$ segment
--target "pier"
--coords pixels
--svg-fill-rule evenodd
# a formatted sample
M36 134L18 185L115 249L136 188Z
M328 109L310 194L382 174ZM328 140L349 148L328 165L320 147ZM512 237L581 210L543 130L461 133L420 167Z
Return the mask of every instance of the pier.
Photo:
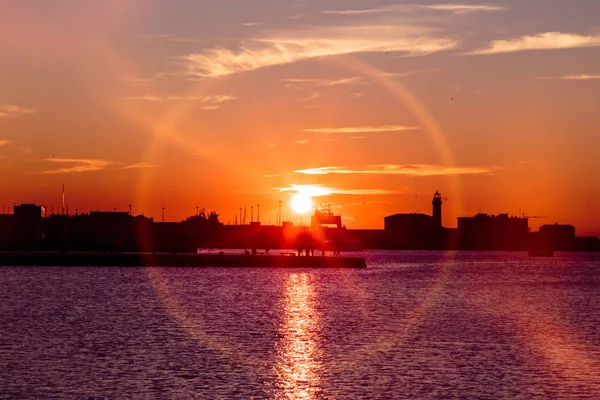
M364 258L354 257L328 257L320 256L302 257L286 255L263 255L225 254L219 253L211 254L133 253L71 253L49 252L2 252L0 256L0 266L89 266L100 267L104 266L133 267L151 266L170 267L226 267L249 268L366 268L366 262Z

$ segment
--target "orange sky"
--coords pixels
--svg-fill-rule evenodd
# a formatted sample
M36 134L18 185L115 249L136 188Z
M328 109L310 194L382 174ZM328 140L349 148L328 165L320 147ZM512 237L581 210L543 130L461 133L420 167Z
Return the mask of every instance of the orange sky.
M529 222L534 229L545 223L571 223L579 234L600 234L599 130L600 78L600 4L593 0L544 0L464 3L365 1L222 1L209 5L198 1L114 0L99 2L67 0L27 0L0 3L0 203L7 205L24 202L60 206L61 185L66 184L69 211L128 209L160 219L162 206L167 220L177 221L196 213L196 205L219 212L223 222L233 221L240 207L261 205L261 221L276 223L278 201L284 201L283 220L298 221L286 205L299 185L321 185L316 203L330 203L350 228L382 228L383 216L399 212L430 212L432 194L438 189L447 200L444 206L444 226L456 226L456 217L482 212L546 216Z

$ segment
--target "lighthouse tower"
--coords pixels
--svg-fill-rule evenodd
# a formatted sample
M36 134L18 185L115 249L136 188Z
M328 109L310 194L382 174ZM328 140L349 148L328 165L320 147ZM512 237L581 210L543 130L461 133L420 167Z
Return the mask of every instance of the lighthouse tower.
M434 195L432 203L433 209L433 219L435 227L438 228L442 227L442 198L441 194L437 191Z

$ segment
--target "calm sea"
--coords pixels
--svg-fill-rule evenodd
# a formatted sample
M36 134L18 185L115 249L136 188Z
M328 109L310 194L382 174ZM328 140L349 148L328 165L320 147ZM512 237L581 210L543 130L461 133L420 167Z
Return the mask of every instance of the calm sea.
M366 252L368 270L187 269L176 268L0 268L0 398L82 398L333 399L521 399L600 399L600 254L561 254L549 259L528 258L524 253Z

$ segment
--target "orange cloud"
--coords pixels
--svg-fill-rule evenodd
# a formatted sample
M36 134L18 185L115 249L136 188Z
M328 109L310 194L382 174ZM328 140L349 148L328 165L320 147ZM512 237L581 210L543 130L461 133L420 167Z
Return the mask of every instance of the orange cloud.
M382 126L360 126L354 127L332 128L318 128L304 129L305 132L322 133L367 133L390 132L396 132L400 131L415 130L420 128L414 127L395 125L384 125Z
M302 84L318 86L334 86L354 84L367 84L363 77L349 77L351 78L331 79L310 79L294 78L282 79L283 82L298 84Z
M28 108L24 108L19 106L4 104L6 105L0 105L0 118L3 117L10 117L23 115L35 113L37 109Z
M336 15L343 15L350 16L354 15L373 14L414 11L420 9L425 9L439 11L447 11L456 14L461 14L473 12L478 12L501 11L506 10L506 7L487 5L452 4L417 5L399 4L368 9L333 10L328 10L321 12L321 14Z
M136 96L126 97L125 100L139 101L158 102L181 101L195 101L203 104L202 108L206 110L213 110L219 108L223 103L237 99L234 95L229 94L227 95L192 96L179 96L175 95L159 96L153 96L149 95L143 96Z
M310 27L292 31L275 32L264 36L250 39L240 43L238 51L224 48L211 48L199 53L191 54L185 57L191 75L206 77L220 77L270 66L288 64L307 59L364 52L402 52L411 55L421 55L455 48L457 41L443 37L435 37L431 31L421 27L413 27L398 23L383 25L372 24L341 26Z
M55 158L48 158L44 161L61 164L72 164L71 166L49 170L43 171L44 174L55 174L74 173L94 171L105 169L113 164L113 162L105 160L99 159L77 159Z
M505 11L507 8L501 6L483 5L452 4L439 4L435 5L424 5L419 7L432 10L444 11L448 11L457 14L461 14L475 12Z
M540 77L540 79L557 80L593 80L600 79L600 75L593 75L582 74L578 75L568 75L557 77Z
M489 47L484 48L472 51L466 54L478 55L516 52L532 50L543 50L562 49L600 46L600 35L590 36L585 36L576 34L556 32L547 32L534 35L528 35L513 39L492 41Z
M380 189L343 189L318 185L297 185L293 184L285 188L275 188L281 192L292 192L299 193L311 197L322 197L336 194L341 195L384 195L397 193L398 192Z
M48 158L43 161L54 163L62 164L71 166L54 169L46 170L41 173L46 174L56 174L79 173L84 172L97 171L111 168L114 169L129 169L152 168L158 167L156 165L145 162L142 162L130 164L122 164L107 160L101 159L58 158Z
M371 165L360 167L331 166L292 171L299 174L314 175L343 174L368 174L372 175L376 174L389 175L426 176L455 175L489 174L495 171L495 167L453 167L423 164L404 165L387 164L383 165Z

